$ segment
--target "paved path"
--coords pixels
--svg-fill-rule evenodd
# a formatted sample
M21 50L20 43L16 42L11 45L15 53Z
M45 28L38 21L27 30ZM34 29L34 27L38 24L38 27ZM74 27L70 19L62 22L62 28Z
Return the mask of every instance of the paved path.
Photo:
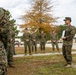
M33 54L30 56L41 56L54 55L59 55L63 53L61 52L59 53L57 52L53 53L43 53ZM22 54L18 54L20 55L14 55L14 57L24 57L26 55ZM72 49L75 49L76 51L76 43L74 43ZM52 47L51 44L46 44L46 47ZM59 48L62 48L62 43L59 43ZM72 52L72 54L76 54L76 52ZM27 54L26 57L31 55ZM39 43L37 46L39 47ZM21 47L23 47L22 45Z
M24 57L33 56L41 56L54 55L61 55L63 53L61 52L59 53L57 52L53 53L41 53L29 55L29 54L26 55L22 54L14 55L14 57L23 57L26 56ZM72 52L72 54L76 54L76 50L75 52Z

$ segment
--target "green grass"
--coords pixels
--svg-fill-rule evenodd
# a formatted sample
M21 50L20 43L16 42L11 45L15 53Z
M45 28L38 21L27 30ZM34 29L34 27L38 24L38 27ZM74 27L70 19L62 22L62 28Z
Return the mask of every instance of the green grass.
M56 55L52 56L53 55L49 56L45 56L33 57L32 56L26 57L14 58L14 61L16 68L8 68L8 75L76 75L76 68L65 68L63 65L66 63L62 55ZM73 63L76 63L76 57L75 59L76 55L73 55Z

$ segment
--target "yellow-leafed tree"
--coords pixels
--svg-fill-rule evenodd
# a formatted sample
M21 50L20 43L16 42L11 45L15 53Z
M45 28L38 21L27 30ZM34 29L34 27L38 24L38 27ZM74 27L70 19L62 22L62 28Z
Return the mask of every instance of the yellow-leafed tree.
M56 22L56 19L58 18L54 18L52 14L52 12L53 4L51 3L53 3L52 0L33 0L32 6L30 10L31 11L29 11L24 15L22 17L22 21L23 19L25 23L22 25L20 25L20 28L24 28L29 27L31 29L35 28L33 29L39 29L40 28L44 30L45 32L49 32L51 29L51 27L52 23Z

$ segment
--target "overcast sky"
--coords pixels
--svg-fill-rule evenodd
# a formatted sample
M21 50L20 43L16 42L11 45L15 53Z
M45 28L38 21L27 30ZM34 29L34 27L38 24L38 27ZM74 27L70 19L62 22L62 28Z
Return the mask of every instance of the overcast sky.
M58 21L59 26L60 24L64 24L63 18L64 19L66 17L71 17L72 19L72 25L76 26L76 0L51 0L55 2L55 6L53 10L54 10L53 13L53 15L57 17L61 17ZM30 3L31 0L30 1L28 0L0 0L0 7L2 7L9 10L11 13L13 18L16 19L16 23L18 24L22 24L23 22L23 21L19 19L24 12L30 9L30 5L31 1ZM20 32L19 35L22 35ZM18 28L19 30L19 27Z
M76 0L52 0L57 3L56 4L56 5L54 9L54 16L61 17L58 21L59 24L63 24L63 21L64 17L68 16L73 18L71 19L73 20L72 23L75 27L76 25L76 15L75 17L76 11ZM22 15L24 11L26 11L30 8L30 4L29 0L0 0L0 6L6 9L8 9L11 13L14 19L18 20L17 21L16 23L21 23L23 22L18 19L21 15Z

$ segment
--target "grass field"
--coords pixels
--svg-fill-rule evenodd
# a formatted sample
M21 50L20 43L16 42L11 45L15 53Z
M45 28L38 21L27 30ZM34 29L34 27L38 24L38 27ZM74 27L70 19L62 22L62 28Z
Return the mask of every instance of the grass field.
M24 54L24 47L16 47L15 50L16 50L16 54ZM56 48L54 52L52 49L53 48L47 47L45 51L47 53L59 52L56 50ZM38 53L42 53L40 49L38 47L37 51ZM60 52L62 52L62 49L60 49ZM35 52L32 52L33 55ZM72 51L76 51L76 50L72 50Z
M14 61L16 68L8 68L8 75L76 75L76 68L65 68L63 65L66 63L62 55L53 55L55 56L52 55L50 56L46 56L32 57L33 56L26 57L14 58ZM73 55L73 63L76 63L76 55Z

